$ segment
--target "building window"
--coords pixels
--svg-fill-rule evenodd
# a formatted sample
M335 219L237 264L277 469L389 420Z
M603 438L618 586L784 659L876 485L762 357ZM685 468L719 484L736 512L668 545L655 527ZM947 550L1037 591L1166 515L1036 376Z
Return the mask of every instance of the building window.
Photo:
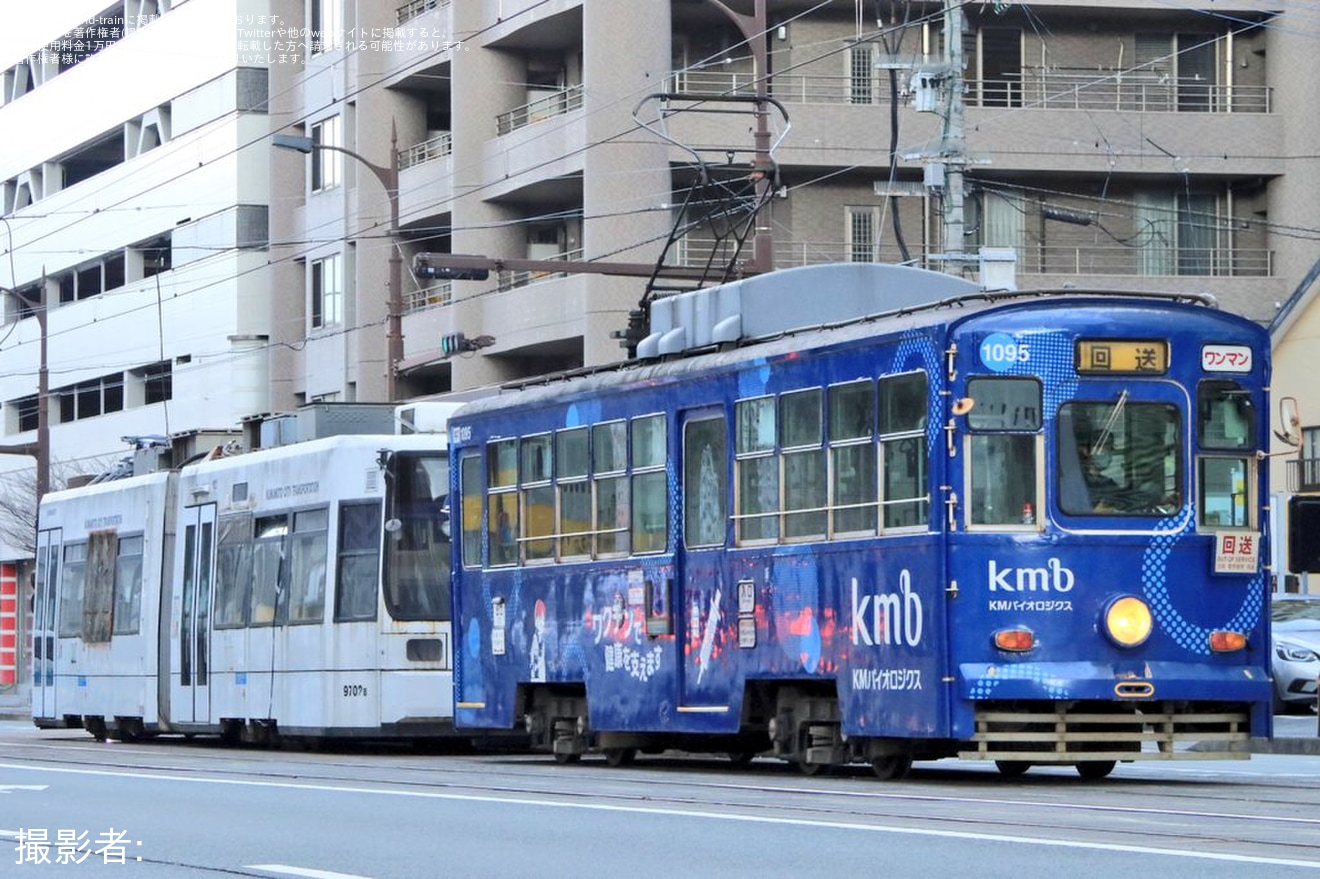
M877 242L878 208L869 206L849 206L845 208L847 228L847 249L846 262L869 262L877 260Z
M109 375L63 387L55 392L59 400L59 415L61 424L93 417L106 413L121 411L124 407L123 380L122 372Z
M315 55L334 50L342 45L343 33L341 4L342 0L311 0L311 12L310 16L311 28L310 54Z
M875 101L876 89L875 48L873 43L852 47L848 53L848 102L852 104L871 104Z
M338 116L333 116L314 124L311 129L311 138L314 148L311 155L312 171L311 189L315 192L338 186L342 181L342 154L333 149L318 149L314 147L343 147L342 136L342 119Z
M172 399L172 367L170 362L164 361L143 368L140 372L143 381L144 391L144 405L168 401Z
M343 278L341 255L337 254L312 263L311 278L311 325L313 329L331 327L341 325L343 318Z

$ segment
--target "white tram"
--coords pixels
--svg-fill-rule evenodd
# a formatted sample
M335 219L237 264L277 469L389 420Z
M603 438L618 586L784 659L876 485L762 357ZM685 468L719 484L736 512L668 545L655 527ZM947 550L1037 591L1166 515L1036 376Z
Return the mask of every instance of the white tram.
M452 657L446 432L433 433L339 435L230 456L217 453L174 470L130 476L49 494L40 506L34 646L33 720L40 727L86 727L94 736L130 740L158 733L217 734L229 740L269 740L278 735L304 737L422 738L452 732Z

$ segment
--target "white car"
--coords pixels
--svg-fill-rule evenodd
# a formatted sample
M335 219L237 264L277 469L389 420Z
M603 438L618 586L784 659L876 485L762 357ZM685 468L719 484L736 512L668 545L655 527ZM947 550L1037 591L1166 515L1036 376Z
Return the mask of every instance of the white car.
M1317 709L1317 681L1320 676L1320 598L1296 598L1276 597L1272 603L1272 656L1275 691L1275 711L1281 713L1293 711Z

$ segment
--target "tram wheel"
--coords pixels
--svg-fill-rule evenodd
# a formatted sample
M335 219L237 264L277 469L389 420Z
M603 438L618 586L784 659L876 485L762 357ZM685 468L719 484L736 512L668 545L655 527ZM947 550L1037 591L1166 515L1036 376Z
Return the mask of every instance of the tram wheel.
M1110 761L1089 761L1078 763L1076 769L1079 775L1084 779L1093 780L1105 778L1112 772L1116 765L1116 761L1108 760Z
M912 761L911 755L905 754L893 754L874 757L871 762L872 771L877 778L884 781L895 780L900 780L906 777L911 769Z
M556 764L563 765L574 764L580 762L581 757L581 753L557 753L553 754Z
M133 718L120 718L115 736L122 743L128 744L141 742L145 737L145 731L140 720Z
M1009 760L997 760L996 766L1000 774L1006 777L1013 778L1020 777L1026 773L1031 767L1030 763L1025 761Z
M603 752L607 764L611 767L617 768L630 765L634 762L637 751L633 748L622 747L618 748L605 748Z
M808 776L815 776L821 774L825 769L828 764L816 763L810 763L803 761L799 761L797 765L802 774Z
M88 717L84 719L84 727L87 731L96 741L103 742L107 741L108 737L106 725L103 719L99 718Z

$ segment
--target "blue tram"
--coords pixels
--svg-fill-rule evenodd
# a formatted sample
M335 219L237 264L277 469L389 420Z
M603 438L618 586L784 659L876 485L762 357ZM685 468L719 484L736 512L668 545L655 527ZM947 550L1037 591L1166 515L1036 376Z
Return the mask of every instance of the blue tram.
M1072 764L1083 777L1104 777L1122 760L1243 756L1246 738L1271 734L1266 512L1269 345L1264 330L1197 297L1080 292L986 293L958 278L889 265L830 265L790 270L659 301L636 362L518 389L465 406L450 420L456 723L472 729L523 729L564 763L597 749L613 764L666 747L722 752L740 760L767 751L811 773L830 765L867 762L881 778L901 777L915 760L950 756L995 762L1005 775L1043 764Z

